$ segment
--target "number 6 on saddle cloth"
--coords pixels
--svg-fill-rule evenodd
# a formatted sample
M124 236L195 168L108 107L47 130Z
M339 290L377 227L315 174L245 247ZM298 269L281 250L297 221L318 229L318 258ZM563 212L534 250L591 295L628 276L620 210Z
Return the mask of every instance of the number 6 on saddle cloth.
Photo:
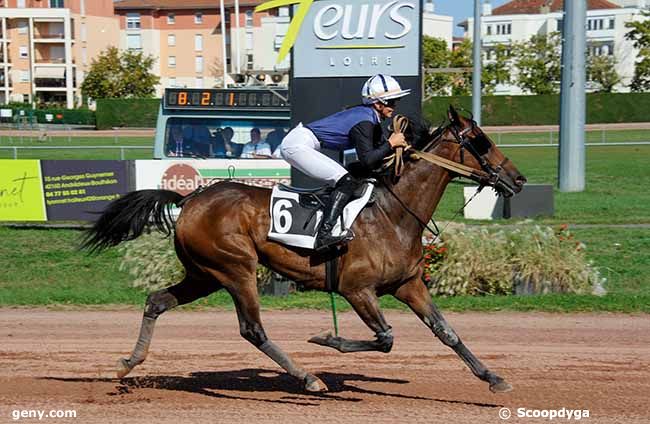
M328 204L326 197L330 195L332 191L330 187L311 189L299 189L279 184L273 188L270 205L271 224L268 235L269 239L291 246L310 249L314 248L318 230L323 214L323 205ZM354 221L364 207L371 202L375 180L369 179L355 192L355 199L347 204L342 214L343 226L340 218L332 231L333 235L339 235L350 230Z

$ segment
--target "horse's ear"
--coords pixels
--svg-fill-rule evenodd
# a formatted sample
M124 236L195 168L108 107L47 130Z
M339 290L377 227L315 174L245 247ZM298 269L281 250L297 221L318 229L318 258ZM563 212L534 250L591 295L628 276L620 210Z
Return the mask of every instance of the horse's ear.
M460 123L459 115L458 114L454 107L451 105L450 104L448 111L448 117L449 119L452 124L456 124Z

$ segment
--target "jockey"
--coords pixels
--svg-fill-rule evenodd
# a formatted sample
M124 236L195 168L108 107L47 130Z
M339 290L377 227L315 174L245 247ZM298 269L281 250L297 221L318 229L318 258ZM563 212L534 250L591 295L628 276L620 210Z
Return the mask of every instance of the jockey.
M384 119L392 117L397 101L411 92L403 89L393 77L379 74L367 80L362 89L363 104L342 111L305 125L300 124L286 135L280 146L281 156L290 164L310 177L330 184L334 186L330 204L326 207L318 233L315 248L322 250L348 239L348 235L333 236L331 232L347 203L352 197L359 184L342 165L320 152L321 147L337 150L344 150L355 148L361 165L368 170L375 170L394 148L406 146L404 135L397 133L392 134L387 143L383 137L380 122Z

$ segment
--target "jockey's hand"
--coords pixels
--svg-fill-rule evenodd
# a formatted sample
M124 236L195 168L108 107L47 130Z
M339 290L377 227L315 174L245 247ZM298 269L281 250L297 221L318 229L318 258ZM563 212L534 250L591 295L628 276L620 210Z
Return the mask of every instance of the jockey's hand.
M393 133L390 137L388 141L391 146L392 149L395 149L399 147L407 147L407 144L404 135L401 133Z

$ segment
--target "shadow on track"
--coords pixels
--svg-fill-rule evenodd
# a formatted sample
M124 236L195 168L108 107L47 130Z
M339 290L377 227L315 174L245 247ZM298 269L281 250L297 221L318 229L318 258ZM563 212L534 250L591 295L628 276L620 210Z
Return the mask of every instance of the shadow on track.
M272 370L255 368L232 371L198 372L192 373L188 376L149 376L118 379L108 378L71 378L45 377L40 379L68 382L87 383L118 383L114 391L108 392L108 396L119 396L131 394L137 390L145 388L193 393L216 398L311 406L318 406L324 401L362 402L364 399L354 396L354 394L392 397L396 398L442 402L493 408L499 407L503 405L460 401L407 395L363 388L352 383L359 382L402 384L409 384L408 380L373 377L357 374L324 372L317 375L328 385L329 391L324 393L308 393L288 374ZM222 391L232 391L246 393L275 392L288 394L276 399L268 399L226 394Z

